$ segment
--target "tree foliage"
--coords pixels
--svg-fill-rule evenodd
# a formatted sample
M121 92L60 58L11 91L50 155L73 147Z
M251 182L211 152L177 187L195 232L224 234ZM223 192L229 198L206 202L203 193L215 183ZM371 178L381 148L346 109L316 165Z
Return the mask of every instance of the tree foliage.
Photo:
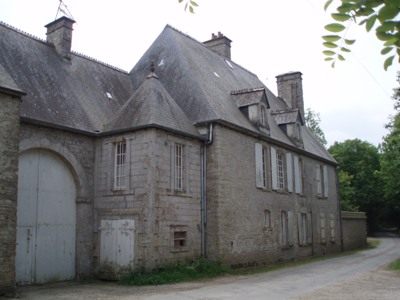
M351 140L347 140L341 143L335 142L328 150L339 163L339 179L341 187L341 197L345 205L352 210L358 209L367 213L371 231L377 227L377 218L379 209L383 200L382 184L379 172L380 170L380 155L377 147L367 142L356 139Z
M400 14L400 0L327 0L325 4L325 11L334 2L340 3L335 12L330 14L335 22L325 26L325 29L331 33L322 37L323 43L326 49L322 52L327 56L324 60L332 62L332 68L337 60L345 61L344 54L350 52L349 46L353 44L355 40L346 38L347 29L350 25L353 22L361 26L365 25L366 32L370 32L373 28L377 38L383 42L383 48L380 53L387 56L384 62L385 71L392 64L395 57L400 61L400 22L398 18Z
M319 141L326 147L327 143L324 133L320 127L320 121L321 123L320 115L321 114L317 113L309 108L308 107L306 111L305 118L306 126L310 129Z
M180 3L184 2L185 4L184 9L185 11L189 11L191 13L195 13L194 11L195 7L199 7L198 6L197 2L196 2L192 0L178 0L179 4Z

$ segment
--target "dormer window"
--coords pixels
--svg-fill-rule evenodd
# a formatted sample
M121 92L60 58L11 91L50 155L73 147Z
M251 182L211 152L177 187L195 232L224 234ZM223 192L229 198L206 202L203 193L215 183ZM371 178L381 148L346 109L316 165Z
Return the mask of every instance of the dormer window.
M266 110L264 106L262 104L260 107L260 124L263 126L267 125L266 124Z

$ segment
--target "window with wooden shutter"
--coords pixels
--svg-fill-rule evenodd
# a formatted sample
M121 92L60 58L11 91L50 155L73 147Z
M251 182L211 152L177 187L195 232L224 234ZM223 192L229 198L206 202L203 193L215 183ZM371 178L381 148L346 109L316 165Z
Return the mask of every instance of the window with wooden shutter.
M287 223L288 229L288 244L289 246L293 246L294 244L294 229L293 231L294 226L293 221L294 223L293 217L293 213L292 211L288 211L287 213L288 221L288 225Z
M328 186L329 188L328 179L328 169L326 165L324 165L323 168L323 195L326 199L328 196Z
M320 213L320 239L321 243L325 244L326 242L326 226L325 213Z
M303 192L303 160L297 156L296 155L293 157L294 169L294 181L295 193L302 194Z
M267 186L267 157L266 148L261 144L256 142L255 147L255 153L256 173L256 187L261 188L266 188Z
M288 190L289 192L293 192L293 171L292 158L292 154L290 153L286 153L286 166L287 184Z
M336 233L335 229L336 231L335 224L335 216L332 214L330 214L330 228L331 242L333 242L334 244L336 237Z
M270 148L271 152L271 163L272 185L272 189L276 190L278 189L277 176L277 166L276 149L273 147Z

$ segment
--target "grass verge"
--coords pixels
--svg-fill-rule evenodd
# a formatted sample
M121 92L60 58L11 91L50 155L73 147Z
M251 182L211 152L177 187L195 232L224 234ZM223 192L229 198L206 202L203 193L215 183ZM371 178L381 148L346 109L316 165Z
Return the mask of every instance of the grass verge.
M391 270L400 272L400 259L397 259L397 260L393 262L389 265L389 269Z
M201 258L189 261L179 262L158 267L150 271L146 271L142 269L134 269L127 273L118 283L122 285L134 285L138 286L147 285L157 285L175 283L194 280L218 277L224 274L237 275L247 275L268 272L285 268L292 267L318 261L355 254L359 252L376 248L379 244L379 240L373 239L368 239L367 246L363 248L354 250L331 254L323 256L310 257L300 260L258 267L241 269L230 269L221 265L220 263ZM397 263L398 271L400 268L400 259Z
M195 260L183 262L179 262L158 267L150 271L146 271L139 269L133 270L131 271L119 281L119 284L128 285L156 285L172 283L208 278L214 278L227 272L227 269L217 262L213 262L203 258L200 258Z

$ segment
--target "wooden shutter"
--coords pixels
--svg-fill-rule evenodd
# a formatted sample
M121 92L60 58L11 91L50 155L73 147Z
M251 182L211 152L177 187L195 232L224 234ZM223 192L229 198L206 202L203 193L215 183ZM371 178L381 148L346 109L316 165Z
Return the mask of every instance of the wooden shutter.
M262 146L260 143L256 143L255 146L255 154L256 174L256 187L259 188L264 188L263 173L263 167Z
M278 189L277 186L277 168L276 153L276 149L272 147L271 148L271 164L272 182L272 189L276 190Z
M312 244L312 215L313 214L309 213L307 215L307 242L308 244Z
M333 214L330 214L330 225L331 237L331 241L334 242L335 242L335 238L336 234L335 229L335 219Z
M294 155L293 159L294 161L294 181L295 193L301 193L301 180L300 171L299 160L298 156Z
M323 196L327 198L328 196L328 191L329 193L328 188L329 188L328 179L328 169L326 165L324 165L323 168L323 180L324 190L324 194Z
M294 244L294 240L293 223L293 213L292 211L288 211L287 213L288 219L288 242L289 246L293 246Z
M286 153L286 158L287 182L288 190L289 192L293 192L293 171L292 158L292 154L290 153Z
M302 222L302 217L301 213L299 213L297 214L298 220L297 218L298 234L298 243L299 245L303 245L303 239Z
M326 228L325 213L320 213L320 235L321 243L326 243Z

